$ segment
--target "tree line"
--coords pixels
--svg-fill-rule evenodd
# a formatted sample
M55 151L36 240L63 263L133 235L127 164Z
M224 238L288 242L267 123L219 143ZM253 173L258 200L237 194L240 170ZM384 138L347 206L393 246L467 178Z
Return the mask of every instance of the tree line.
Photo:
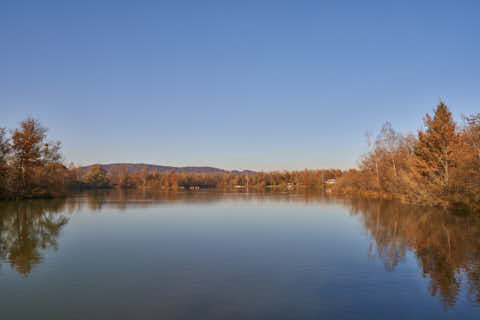
M117 168L108 171L100 165L93 165L89 169L70 167L71 186L75 188L108 188L117 187L125 189L161 190L165 191L170 190L208 188L233 188L242 189L246 188L257 189L278 189L282 190L304 188L322 188L327 180L339 177L343 172L338 169L287 171L281 171L250 173L227 172L221 173L189 173L173 171L162 172L154 170L148 170L146 165L141 171L130 172L127 165L121 165Z
M19 127L12 130L0 127L0 198L14 199L56 197L64 195L71 189L96 189L109 188L140 189L152 191L165 191L183 189L212 188L292 189L303 188L318 188L324 186L323 182L338 177L343 173L340 169L272 172L248 173L227 172L221 173L190 173L170 171L164 172L149 170L146 165L142 170L135 172L130 172L126 166L107 171L100 165L91 166L88 170L71 164L67 168L64 164L60 142L48 142L47 137L47 129L37 120L30 117L21 122Z
M415 134L402 135L394 130L388 121L374 140L368 134L370 150L361 160L358 169L349 170L342 175L335 187L335 191L342 193L359 193L378 196L398 197L407 201L419 204L480 210L480 113L463 117L463 123L459 125L455 122L447 105L441 101L434 110L433 115L427 114L423 117L424 127Z
M377 136L368 135L370 151L360 159L358 168L344 171L338 169L239 173L235 172L213 173L188 173L176 171L161 172L144 168L131 173L126 165L108 171L98 164L86 169L69 164L68 168L64 165L60 142L47 142L47 130L38 120L30 118L23 120L18 128L11 130L0 128L0 198L19 198L54 197L66 194L69 189L132 188L153 191L163 191L183 189L212 188L295 190L306 188L332 191L338 194L357 194L379 197L393 197L424 205L455 207L480 211L480 114L464 116L462 124L456 124L448 107L442 101L434 110L433 115L425 114L424 127L415 134L403 135L394 130L388 121ZM331 179L336 179L336 184L326 184Z

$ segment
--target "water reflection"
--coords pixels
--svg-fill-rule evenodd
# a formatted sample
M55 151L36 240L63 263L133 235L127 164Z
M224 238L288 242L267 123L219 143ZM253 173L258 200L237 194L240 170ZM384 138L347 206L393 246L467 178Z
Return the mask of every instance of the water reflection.
M292 203L315 204L340 203L340 200L322 193L314 192L251 192L240 191L236 192L227 192L212 190L207 191L183 192L168 191L164 192L153 192L134 190L100 190L87 193L83 193L68 199L69 203L69 207L78 209L87 204L89 210L96 211L101 211L104 206L117 209L124 210L135 207L142 207L144 208L153 206L175 204L202 205L222 201L236 201L253 200L257 202L265 202L270 201Z
M389 201L376 201L356 200L350 201L350 208L353 214L361 216L365 228L371 239L371 253L381 259L384 263L386 270L393 271L400 264L404 262L409 251L415 254L418 267L424 277L429 278L429 291L432 296L438 296L446 307L454 306L461 291L462 285L466 285L469 298L480 304L480 221L479 217L456 215L447 211L431 208L417 208Z
M65 206L65 200L52 200L50 201L38 201L0 202L0 261L6 261L20 274L27 276L33 269L37 265L42 262L42 252L49 250L56 250L58 246L57 239L63 226L67 225L68 219L63 213Z
M430 294L439 297L446 307L454 306L463 290L468 293L468 297L476 303L480 303L480 218L471 216L461 216L436 209L417 208L390 201L344 200L317 194L267 193L178 192L148 193L114 190L82 194L63 200L8 202L0 202L0 261L10 265L13 270L25 276L29 275L36 266L41 263L45 252L57 249L59 236L63 228L69 221L70 215L84 211L101 213L103 208L114 208L121 211L134 207L146 207L179 204L204 205L220 201L267 201L304 204L318 206L330 204L341 205L348 209L352 215L360 219L370 240L370 256L380 259L384 264L387 272L395 272L397 268L408 260L409 253L415 256L418 269L428 281Z

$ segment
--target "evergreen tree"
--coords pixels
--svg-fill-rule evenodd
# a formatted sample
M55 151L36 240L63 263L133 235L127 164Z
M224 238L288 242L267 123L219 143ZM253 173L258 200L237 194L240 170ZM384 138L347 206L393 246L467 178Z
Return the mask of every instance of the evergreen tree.
M442 101L434 111L433 119L428 113L424 118L425 130L418 131L418 140L414 148L415 157L415 167L421 177L440 191L447 191L449 186L451 169L455 167L458 148L461 142L459 133L457 132L456 125L448 108Z

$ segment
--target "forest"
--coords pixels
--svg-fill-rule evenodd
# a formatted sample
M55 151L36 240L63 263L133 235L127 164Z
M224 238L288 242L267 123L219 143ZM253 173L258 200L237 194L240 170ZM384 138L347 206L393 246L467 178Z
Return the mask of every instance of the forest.
M19 127L11 130L0 128L0 198L9 199L39 198L64 196L71 190L112 188L137 189L152 191L169 191L181 189L221 188L228 189L285 190L316 189L344 195L358 195L382 198L397 198L407 202L423 205L448 207L476 211L480 211L480 114L464 116L461 124L456 123L448 107L441 101L432 113L424 116L424 127L415 134L402 134L395 131L390 123L386 121L377 137L368 134L369 150L359 161L358 168L347 170L334 169L293 171L189 173L172 171L162 172L150 170L146 167L134 173L121 166L107 171L102 165L93 165L87 169L70 164L66 167L61 151L61 143L47 140L47 129L37 119L29 118L22 121Z
M61 142L47 142L47 129L37 119L27 118L20 123L20 127L13 130L1 129L0 134L0 197L14 199L56 197L67 194L69 190L116 188L131 189L140 189L152 191L168 191L182 189L217 188L234 188L241 189L246 188L291 189L299 187L317 188L322 186L322 181L338 177L343 173L337 169L323 170L311 170L258 173L248 172L244 173L238 172L192 173L170 171L162 172L148 169L147 165L142 169L136 172L129 172L128 165L116 167L111 170L106 170L102 165L94 165L87 168L77 167L72 164L65 166L63 157L61 153Z
M372 196L388 198L395 197L414 204L448 207L476 211L480 210L480 113L469 116L463 116L463 123L459 125L455 122L447 105L442 102L433 110L433 115L427 114L423 117L424 127L415 134L402 135L394 130L389 122L385 123L379 134L374 139L368 134L370 151L360 159L358 169L352 169L344 172L335 185L336 193L353 194L362 194Z

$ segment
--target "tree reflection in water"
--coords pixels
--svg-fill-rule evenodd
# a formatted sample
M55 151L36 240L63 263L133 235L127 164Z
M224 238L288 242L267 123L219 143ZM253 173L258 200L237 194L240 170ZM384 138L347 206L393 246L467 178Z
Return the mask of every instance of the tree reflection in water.
M63 226L68 223L68 219L62 213L65 206L65 200L35 200L30 201L4 202L0 203L0 261L7 261L14 270L27 277L31 270L42 261L42 252L52 249L57 250L57 239Z
M405 205L392 201L364 200L365 199L343 200L318 194L240 193L204 192L180 192L146 193L135 191L112 190L105 192L94 192L62 200L25 201L0 203L0 262L5 261L20 274L27 276L42 260L42 253L48 250L57 250L57 240L62 229L68 222L68 214L86 209L90 212L95 211L100 212L105 207L114 208L121 211L131 207L135 208L180 203L191 205L199 205L224 200L254 200L258 202L268 201L301 202L306 205L342 204L354 215L360 218L371 241L370 255L382 260L387 271L394 272L397 266L406 261L408 252L415 254L417 264L423 275L429 282L429 290L432 296L438 296L447 308L456 304L459 295L462 291L467 291L469 298L480 304L480 217L455 215L449 212L431 208L421 208Z
M469 298L480 304L480 217L458 215L446 211L433 208L420 208L401 204L391 201L383 201L353 200L349 202L353 214L361 215L365 229L372 241L372 253L377 256L384 262L386 270L394 271L397 266L404 261L407 251L413 252L417 260L417 264L423 276L429 278L429 291L432 296L439 296L446 308L455 305L463 284L467 286Z

